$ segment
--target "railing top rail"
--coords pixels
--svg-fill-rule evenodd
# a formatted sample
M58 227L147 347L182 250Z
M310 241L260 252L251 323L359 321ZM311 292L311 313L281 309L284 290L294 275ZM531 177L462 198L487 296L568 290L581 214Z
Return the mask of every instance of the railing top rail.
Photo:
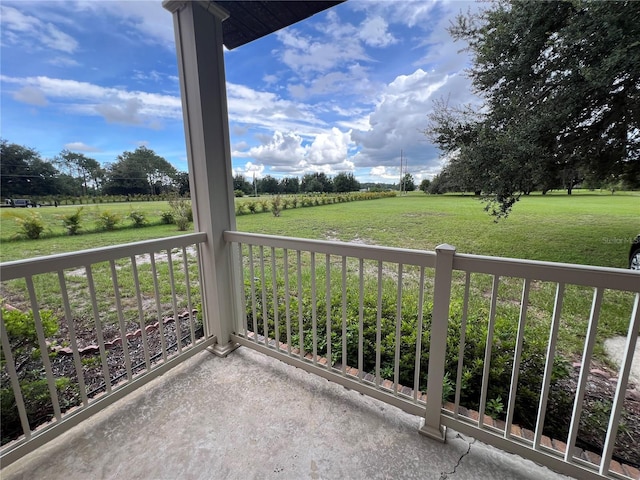
M92 264L165 249L184 247L206 241L206 233L200 232L150 240L97 248L20 260L0 263L0 277L3 281L70 268L75 268Z
M254 245L315 252L316 253L336 255L381 261L428 267L435 267L436 253L430 251L377 246L335 241L329 241L269 235L232 231L224 231L224 237L227 242L236 242Z
M634 292L640 292L640 274L635 271L617 268L509 258L456 253L454 257L453 268L461 271L553 282L558 282L575 285L604 288ZM431 267L435 266L436 253L430 251L377 246L331 241L297 238L233 231L226 231L224 235L225 241L297 250L312 251L318 253L337 255Z
M640 293L640 274L636 271L617 268L552 262L463 254L454 255L453 269L462 271L536 280L555 282L584 286L604 288Z

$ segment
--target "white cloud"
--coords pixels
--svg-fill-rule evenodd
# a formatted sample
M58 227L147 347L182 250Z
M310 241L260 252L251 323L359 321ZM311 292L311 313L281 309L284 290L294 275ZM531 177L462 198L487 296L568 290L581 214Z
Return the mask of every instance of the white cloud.
M64 144L64 148L72 151L83 152L96 152L100 151L98 148L88 145L83 142L76 141L78 142L71 142Z
M357 167L394 167L399 164L401 149L409 160L410 172L419 166L437 161L438 155L437 150L430 145L422 132L427 124L427 116L433 107L432 101L446 90L458 88L460 78L432 74L419 69L409 75L400 75L383 90L374 111L369 116L367 129L356 130L352 132L351 138L360 148L360 153L353 159Z
M360 25L359 37L368 45L375 47L385 47L398 41L391 33L387 31L388 27L387 23L381 16L373 16L375 17L368 18Z
M326 123L315 115L312 106L302 103L295 102L281 98L276 93L255 90L246 86L227 82L227 94L230 119L243 125L263 128L269 131L296 131L305 137L320 132Z
M32 105L41 106L46 106L48 103L47 99L43 91L37 87L31 86L26 86L13 93L13 98L18 101Z
M86 115L99 115L109 122L135 125L143 124L153 128L158 126L158 121L162 119L176 120L181 118L181 101L179 97L138 91L130 91L122 88L104 87L86 82L45 77L44 76L20 78L0 76L2 82L21 85L20 89L14 94L14 98L33 104L33 99L39 100L48 99L50 104L54 104L63 110Z
M152 44L159 44L173 51L175 43L172 16L168 11L163 8L161 2L139 1L103 1L88 0L75 2L75 8L97 15L109 15L118 19L121 24L129 28L129 33L136 32L141 41Z
M4 32L3 37L8 40L10 44L20 44L22 48L39 49L46 48L71 54L76 51L78 47L78 43L73 37L62 31L57 27L51 23L45 22L31 15L27 15L15 8L1 4L0 9L0 15Z
M304 141L303 137L293 132L284 133L277 131L261 145L253 147L246 151L234 151L234 157L249 157L260 165L269 165L274 174L294 174L298 175L310 172L324 172L328 174L334 174L340 171L354 170L354 163L350 160L349 156L353 143L350 138L350 132L343 132L333 127L330 131L318 134L310 143Z

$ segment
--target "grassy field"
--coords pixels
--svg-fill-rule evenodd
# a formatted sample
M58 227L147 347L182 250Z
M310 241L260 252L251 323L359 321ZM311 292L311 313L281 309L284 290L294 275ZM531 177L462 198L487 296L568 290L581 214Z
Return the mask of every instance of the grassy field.
M279 235L361 242L382 245L433 250L438 244L447 243L456 246L457 252L625 268L630 243L640 231L640 193L608 195L580 193L572 195L534 195L522 199L516 206L510 217L496 224L482 209L482 203L472 196L428 196L415 191L412 195L381 200L324 206L319 208L286 210L279 219L268 215L241 216L237 221L239 230Z
M564 194L532 195L517 203L510 217L497 223L482 210L482 203L472 196L428 196L418 192L400 197L284 210L278 219L267 213L237 217L238 230L270 234L346 241L431 250L441 243L454 244L458 252L625 268L630 241L640 232L640 193L618 193L614 195L578 191L570 197ZM4 261L180 234L173 225L157 225L139 229L123 228L113 233L86 233L75 237L60 236L64 231L60 217L66 213L75 212L76 206L32 210L2 209L0 213L0 259ZM159 223L161 212L169 209L167 202L138 202L85 207L84 231L95 229L94 219L99 211L108 210L125 217L133 210L142 211L151 223ZM26 214L37 210L47 227L40 240L12 240L18 230L13 216ZM131 221L125 218L121 226L131 225Z

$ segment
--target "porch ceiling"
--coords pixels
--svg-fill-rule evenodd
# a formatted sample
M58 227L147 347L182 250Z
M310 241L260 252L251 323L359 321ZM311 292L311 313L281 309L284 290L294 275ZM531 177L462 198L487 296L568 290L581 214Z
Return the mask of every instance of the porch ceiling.
M226 47L231 50L312 16L320 12L343 2L344 0L336 1L215 1L211 2L225 9L230 15L223 23L223 42Z

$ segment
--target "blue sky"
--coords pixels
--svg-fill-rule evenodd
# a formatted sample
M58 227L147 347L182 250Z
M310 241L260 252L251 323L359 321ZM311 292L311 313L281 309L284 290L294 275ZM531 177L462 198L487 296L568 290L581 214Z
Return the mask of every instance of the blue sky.
M477 3L454 1L374 1L351 0L272 35L225 53L232 153L234 172L246 175L298 176L313 172L353 172L359 180L392 183L398 180L401 149L411 172L418 181L438 173L442 163L439 152L423 135L434 100L447 97L452 104L476 102L463 71L469 66L469 55L460 52L464 45L453 42L445 29L458 13L477 8ZM144 144L185 172L187 168L172 18L159 1L3 1L0 5L1 37L0 78L2 139L37 149L44 158L52 158L65 149L80 152L103 163L114 162L119 154Z

